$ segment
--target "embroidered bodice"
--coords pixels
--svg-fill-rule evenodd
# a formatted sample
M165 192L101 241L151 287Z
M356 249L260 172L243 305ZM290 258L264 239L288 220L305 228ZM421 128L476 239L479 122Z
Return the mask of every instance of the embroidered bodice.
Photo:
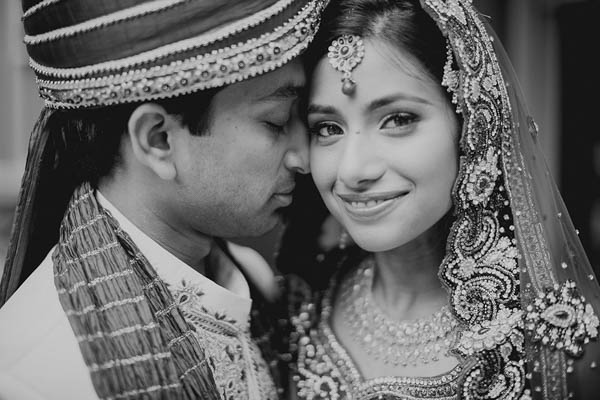
M320 301L310 294L309 289L303 286L304 300L300 303L297 314L292 317L293 330L292 339L297 342L297 358L293 378L298 398L309 400L317 399L346 400L355 400L434 399L453 400L459 398L459 383L463 366L459 364L446 373L431 377L383 377L368 379L363 378L354 362L338 339L330 324L331 305L334 292L330 286ZM321 309L320 314L317 318L316 309Z

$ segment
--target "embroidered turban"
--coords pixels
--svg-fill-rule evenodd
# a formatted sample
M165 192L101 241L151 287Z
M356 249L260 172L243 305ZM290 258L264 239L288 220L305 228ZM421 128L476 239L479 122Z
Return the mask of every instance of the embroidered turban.
M172 97L229 84L262 74L281 66L301 53L308 45L314 36L318 27L320 14L327 0L83 0L77 1L55 0L23 0L23 20L26 44L31 66L36 74L40 94L50 109L83 108Z

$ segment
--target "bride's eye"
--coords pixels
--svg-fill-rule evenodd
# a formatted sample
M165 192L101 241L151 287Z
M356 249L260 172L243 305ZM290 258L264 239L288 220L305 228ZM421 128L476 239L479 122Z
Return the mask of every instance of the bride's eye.
M398 113L390 115L391 116L386 117L381 125L381 129L393 129L404 128L418 121L418 117L414 113L403 112L402 113Z
M334 136L343 134L343 130L337 125L330 123L318 123L309 129L311 135L320 138L328 138Z

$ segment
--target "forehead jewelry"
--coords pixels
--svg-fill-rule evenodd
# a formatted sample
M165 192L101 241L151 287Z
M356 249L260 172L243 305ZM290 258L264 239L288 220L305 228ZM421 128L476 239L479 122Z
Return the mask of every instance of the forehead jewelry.
M328 48L328 59L333 68L343 73L342 84L342 92L346 95L352 95L355 89L356 83L352 78L351 72L363 59L365 52L363 40L359 36L353 35L343 35L334 40Z

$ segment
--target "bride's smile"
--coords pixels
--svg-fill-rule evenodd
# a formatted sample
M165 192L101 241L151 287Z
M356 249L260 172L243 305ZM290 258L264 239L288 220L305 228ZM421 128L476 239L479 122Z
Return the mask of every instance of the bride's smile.
M352 78L355 83L354 95L348 97L339 89L339 72L332 67L326 58L319 62L314 73L309 100L308 119L311 142L310 162L314 181L330 211L339 220L359 246L370 251L385 251L407 244L434 225L451 208L451 189L457 174L457 144L459 124L447 98L439 84L418 68L412 56L377 39L364 39L364 60L353 70Z

